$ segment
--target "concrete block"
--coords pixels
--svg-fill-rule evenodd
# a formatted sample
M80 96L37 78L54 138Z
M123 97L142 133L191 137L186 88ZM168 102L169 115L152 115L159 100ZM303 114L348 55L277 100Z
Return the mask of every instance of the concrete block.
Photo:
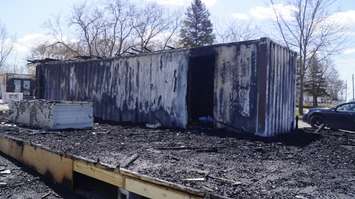
M93 104L89 102L56 101L38 100L23 100L21 101L14 101L9 104L10 111L9 112L9 118L11 121L22 125L36 128L40 128L52 130L61 129L79 129L92 128L93 124Z

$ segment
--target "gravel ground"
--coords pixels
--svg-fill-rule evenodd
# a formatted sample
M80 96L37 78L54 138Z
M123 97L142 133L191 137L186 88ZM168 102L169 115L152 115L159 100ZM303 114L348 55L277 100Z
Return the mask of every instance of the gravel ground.
M78 198L74 194L65 192L60 189L54 185L48 182L44 179L35 174L29 170L20 166L13 162L7 159L0 154L0 198L3 199L7 198L10 199L59 199L63 198L70 199Z
M324 131L319 134L308 133L308 130L298 132L289 136L282 137L272 140L264 140L220 131L208 130L184 130L150 129L138 127L101 124L96 124L92 130L62 131L47 131L16 127L3 122L0 126L1 133L46 146L54 150L76 155L95 160L115 166L119 165L138 172L144 174L191 187L233 198L355 198L355 135L339 132Z

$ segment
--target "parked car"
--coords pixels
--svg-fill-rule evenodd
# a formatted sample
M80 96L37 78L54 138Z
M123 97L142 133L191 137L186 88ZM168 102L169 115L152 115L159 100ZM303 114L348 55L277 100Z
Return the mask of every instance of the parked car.
M355 102L351 102L347 103L344 103L336 106L332 108L315 108L309 109L309 110L303 117L303 121L310 124L312 127L316 127L316 128L323 124L328 127L332 129L336 129L351 130L355 131Z

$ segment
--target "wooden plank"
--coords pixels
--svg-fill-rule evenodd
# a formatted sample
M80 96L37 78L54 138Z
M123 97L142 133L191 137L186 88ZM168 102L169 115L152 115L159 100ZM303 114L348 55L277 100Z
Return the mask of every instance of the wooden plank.
M146 197L154 199L201 199L204 197L198 197L187 193L174 190L167 187L161 186L147 182L129 177L127 177L125 183L125 188L126 190L140 195Z
M124 178L119 172L109 171L107 169L98 167L98 166L91 163L89 163L79 160L74 160L73 168L75 172L77 172L88 176L102 181L119 187L123 187L124 185Z
M138 180L143 181L147 183L153 184L157 186L166 187L170 189L171 190L175 190L181 192L187 193L190 195L200 196L202 198L205 194L206 193L202 192L199 190L187 187L186 186L170 182L160 179L149 176L143 175L136 172L131 171L123 168L120 168L120 172L126 177L130 177L129 178Z
M11 140L7 138L3 137L1 137L0 140L0 151L5 154L13 158L18 160L21 159L23 148L23 144L19 142L14 141L16 140Z
M320 132L325 128L325 124L321 124L318 128L319 129L317 129L313 132L317 134Z
M26 165L30 167L39 173L48 177L52 178L55 182L65 184L71 187L72 183L72 164L73 164L71 159L46 150L29 144L22 141L4 137L0 137L0 151L9 156Z
M73 168L73 160L69 158L60 155L43 149L38 147L25 144L22 156L22 162L27 165L35 169L39 173L46 176L52 178L55 182L64 184L72 186L73 174L72 172Z
M102 165L94 163L81 159L66 155L61 155L44 148L41 146L36 146L14 138L0 137L0 151L12 157L37 171L39 173L51 177L55 182L67 184L68 182L72 185L74 171L113 185L127 190L128 191L153 199L202 199L204 195L202 192L180 185L142 175L136 173L125 169L115 169Z

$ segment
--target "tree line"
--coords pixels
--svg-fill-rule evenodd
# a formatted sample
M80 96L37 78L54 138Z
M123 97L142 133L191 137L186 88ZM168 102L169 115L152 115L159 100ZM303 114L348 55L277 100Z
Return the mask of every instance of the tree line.
M153 2L146 2L139 5L130 1L116 0L108 0L100 6L90 5L86 3L73 5L70 16L67 16L64 20L62 16L53 17L46 22L45 26L51 36L55 41L51 41L45 42L33 48L30 58L35 59L39 59L47 57L62 59L66 59L78 56L91 56L108 57L142 53L154 51L185 47L194 47L208 45L219 42L230 42L257 38L256 27L251 25L245 26L239 26L237 21L233 20L229 20L220 24L223 28L216 30L211 20L209 11L201 0L193 0L185 12L178 10L170 10ZM68 35L74 37L74 41L69 39Z
M133 3L129 1L115 0L108 0L103 5L97 6L89 5L86 3L75 5L72 10L71 15L64 22L61 17L52 18L45 24L51 35L57 41L44 43L33 49L32 56L40 58L47 57L52 57L64 59L70 58L76 56L93 56L106 57L119 56L127 54L134 54L181 47L190 47L213 44L215 37L213 31L212 23L209 18L209 12L200 0L195 0L191 5L186 12L186 18L182 21L181 12L168 10L158 4L150 2L139 5ZM64 30L73 32L75 41L69 41ZM68 28L63 28L63 23L68 25Z
M305 74L304 81L304 93L312 97L312 101L311 105L314 107L319 107L319 98L327 99L327 101L338 101L340 96L344 90L345 83L339 78L338 72L335 68L333 64L330 59L322 60L317 56L315 56L310 59L308 69Z
M169 10L155 3L146 2L139 5L130 1L116 0L108 0L100 5L92 5L85 3L73 5L69 16L61 16L53 17L46 22L46 28L53 39L42 43L34 47L29 58L34 59L52 58L59 59L67 59L86 56L91 57L108 57L142 53L182 47L195 47L208 45L221 42L229 42L252 39L263 36L259 28L251 24L241 24L234 20L217 24L212 23L209 11L201 0L193 0L185 12ZM275 15L274 32L266 35L272 37L298 53L297 82L297 91L299 112L303 114L303 105L304 93L313 97L313 105L317 107L318 97L326 97L337 100L340 92L344 88L344 84L341 80L331 61L332 56L340 51L343 46L345 27L330 21L331 9L336 0L270 0L270 5ZM12 48L10 44L4 51L2 41L7 40L1 30L5 28L0 25L0 67L5 62ZM282 10L276 9L278 4L286 2L293 7L290 18L284 18ZM218 25L224 27L219 29Z

